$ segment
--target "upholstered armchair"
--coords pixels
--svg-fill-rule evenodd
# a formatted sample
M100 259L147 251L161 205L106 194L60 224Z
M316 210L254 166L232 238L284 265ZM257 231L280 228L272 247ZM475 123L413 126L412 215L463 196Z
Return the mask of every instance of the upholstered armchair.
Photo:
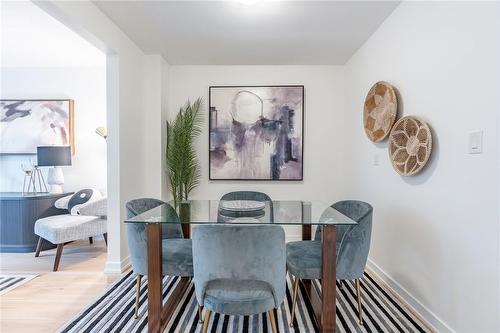
M180 223L162 223L162 260L163 258L162 269L163 275L189 277L193 276L192 246L190 239L184 239L182 229ZM135 318L138 319L140 289L142 276L147 275L147 237L146 224L134 223L127 223L127 237L129 249L133 272L136 274L136 289ZM142 198L129 201L126 205L127 218L131 218L163 204L165 205L167 220L175 222L179 222L179 218L174 208L162 201L157 199L147 198Z
M35 222L34 233L40 237L36 248L35 257L39 257L42 248L45 240L57 245L56 255L54 262L53 271L58 271L64 245L70 242L82 239L88 238L90 243L93 244L93 237L102 235L107 245L107 198L104 197L94 201L89 201L79 206L79 214L75 215L67 214L51 216L40 219Z
M362 325L362 313L360 279L363 275L369 253L372 225L372 216L373 210L371 205L361 201L347 200L338 202L332 205L333 208L357 222L357 225L345 226L337 226L336 239L336 250L337 254L336 269L336 275L338 280L355 280L357 297L359 322ZM321 279L321 228L318 228L315 235L315 239L311 241L301 241L288 243L286 247L287 255L287 266L288 270L294 277L292 305L292 315L291 326L293 321L300 279ZM321 217L322 220L328 218L328 209Z
M285 233L281 226L273 225L240 225L216 224L214 225L198 225L193 228L193 238L194 278L196 298L199 304L205 307L206 311L203 333L207 332L212 311L228 315L250 315L267 312L269 316L273 333L276 333L276 324L273 310L279 308L284 299L286 283L285 240Z

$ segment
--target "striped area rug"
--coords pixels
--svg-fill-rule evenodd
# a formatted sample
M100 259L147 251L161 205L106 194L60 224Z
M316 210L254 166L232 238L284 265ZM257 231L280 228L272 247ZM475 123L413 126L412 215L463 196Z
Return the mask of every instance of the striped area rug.
M36 277L37 275L28 274L22 275L17 274L15 275L2 275L4 274L0 275L0 295L2 295L18 287Z
M337 284L337 332L429 332L431 331L396 298L392 296L392 292L383 285L379 283L369 274L365 274L361 282L364 326L357 325L357 307L354 282L347 281L342 288ZM131 272L117 282L102 296L82 312L62 329L58 332L64 333L75 332L120 332L124 333L133 332L147 332L147 305L146 278L143 279L140 300L140 319L133 320L135 296L135 279ZM275 312L279 332L291 333L300 332L319 332L318 327L312 316L312 308L309 302L302 296L305 290L299 290L299 300L296 310L295 329L289 326L291 304L291 281L288 277L287 284L286 298L280 309ZM209 333L244 333L248 332L259 333L271 333L271 328L266 314L250 316L230 316L215 314L210 319ZM198 324L198 316L193 284L190 284L165 331L171 333L201 332L201 324ZM163 281L164 285L164 301L169 297L171 292L179 281L177 277L165 277ZM315 281L314 286L320 290L320 284Z

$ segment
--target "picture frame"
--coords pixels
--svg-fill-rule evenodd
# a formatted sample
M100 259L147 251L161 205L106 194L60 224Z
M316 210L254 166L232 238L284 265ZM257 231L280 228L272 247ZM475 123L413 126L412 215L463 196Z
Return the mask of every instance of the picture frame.
M233 181L303 181L304 121L305 90L303 85L261 85L229 86L209 86L209 180Z
M70 145L73 156L75 152L74 99L0 99L0 139L2 143L0 146L0 154L36 154L36 147L44 145Z

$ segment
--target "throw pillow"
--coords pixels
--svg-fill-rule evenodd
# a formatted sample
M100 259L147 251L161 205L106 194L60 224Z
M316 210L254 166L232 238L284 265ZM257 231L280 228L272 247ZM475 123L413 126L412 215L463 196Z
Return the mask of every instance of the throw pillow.
M73 194L66 196L59 199L54 203L54 206L59 209L63 209L67 210L68 209L68 205L69 201L73 195Z
M82 189L74 194L69 200L68 205L68 209L71 215L79 215L79 207L83 204L90 202L96 201L102 197L99 191L94 189Z

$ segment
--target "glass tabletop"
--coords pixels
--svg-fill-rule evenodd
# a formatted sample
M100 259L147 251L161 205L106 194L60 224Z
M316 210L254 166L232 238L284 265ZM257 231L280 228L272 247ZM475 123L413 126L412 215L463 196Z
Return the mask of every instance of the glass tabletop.
M181 202L176 205L172 202L161 205L124 221L128 223L159 223L192 224L220 223L233 224L237 223L250 224L256 224L271 223L283 225L299 225L303 224L318 225L354 225L358 223L351 219L324 202L318 201L261 201L233 200L229 201L211 200L191 200Z

